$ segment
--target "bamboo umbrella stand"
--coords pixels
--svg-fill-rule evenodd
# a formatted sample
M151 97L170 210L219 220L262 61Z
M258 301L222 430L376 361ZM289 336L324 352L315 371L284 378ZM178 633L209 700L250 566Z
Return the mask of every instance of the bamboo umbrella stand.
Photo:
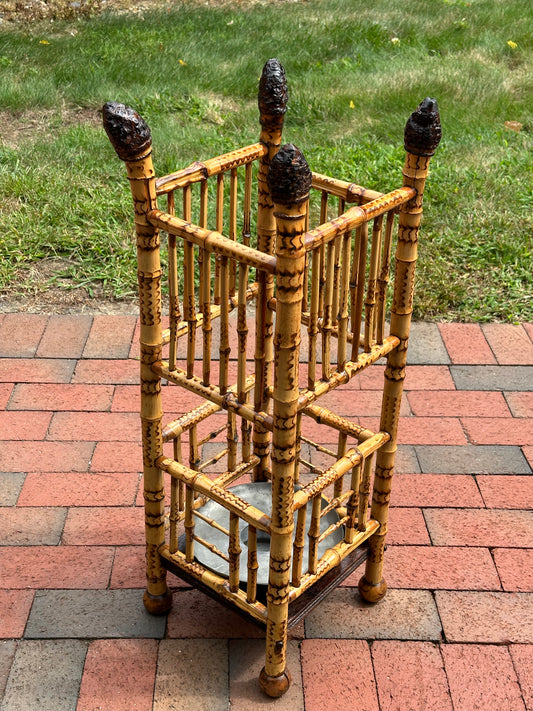
M259 684L268 696L281 696L291 684L286 661L287 631L366 560L358 591L365 600L376 603L386 594L383 563L398 424L411 317L422 198L430 160L441 137L437 102L426 98L408 120L404 138L406 155L401 186L387 194L311 171L301 151L291 144L280 145L288 95L284 70L277 60L267 61L259 85L260 141L158 178L153 170L151 130L134 109L112 102L104 105L104 127L119 157L125 162L133 199L137 241L140 318L140 364L147 577L144 605L152 614L165 614L173 604L165 573L173 573L266 629L266 657ZM381 359L386 359L379 430L374 430L318 403L322 396L346 385ZM163 415L161 381L170 412L184 412L173 420ZM163 329L162 312L168 312L169 326ZM395 248L395 274L390 272Z

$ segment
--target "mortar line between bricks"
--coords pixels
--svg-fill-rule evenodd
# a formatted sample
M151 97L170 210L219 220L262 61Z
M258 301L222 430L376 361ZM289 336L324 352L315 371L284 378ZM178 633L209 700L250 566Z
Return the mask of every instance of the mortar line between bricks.
M499 572L498 567L494 558L494 551L498 548L494 546L492 547L489 546L488 549L490 555L493 562L494 568L498 577L500 585L500 591L498 592L507 592L504 588L502 580Z
M517 682L520 692L522 700L524 704L524 707L527 711L528 707L526 701L526 700L520 679L520 676L516 667L513 656L510 651L510 644L506 645L508 650L508 654L510 658L512 668L515 674Z
M480 327L484 337L495 360L495 364L498 366L502 365L499 360L496 353L493 348L483 329L483 324L481 324Z
M42 441L53 441L50 437L50 429L51 431L52 422L57 412L57 411L53 410L51 410L46 412L50 412L50 419L44 436ZM36 412L45 412L44 410L40 410Z
M458 417L457 420L458 418L459 425L464 435L466 442L467 446L470 445L474 445L475 443L471 441L469 437L466 428L466 424L462 421L467 418Z
M87 331L87 334L82 347L80 350L80 359L82 358L90 336L94 322L94 315L91 315L91 318L90 325Z
M302 644L306 637L298 641L299 668L302 693L302 698L304 711L306 706L305 690L303 669L302 660ZM305 625L304 627L304 635L305 633Z
M96 448L98 443L96 442L92 442L93 446L89 459L87 467L86 473L90 474L91 472L92 462L93 456L94 458Z
M442 667L444 672L447 685L448 689L448 693L453 711L461 711L461 709L457 709L454 702L453 696L451 692L451 686L450 679L448 675L448 670L447 670L442 649L444 643L442 640L438 645L439 652L442 663ZM444 635L444 629L443 631L443 637Z
M46 322L41 334L41 335L35 349L34 353L32 357L34 358L38 358L39 357L37 354L43 338L45 333L46 333L48 326L50 322L51 315L49 313L46 317Z
M227 667L227 677L228 699L228 711L231 711L231 651L231 640L226 638Z
M157 640L157 650L155 670L153 687L152 694L152 710L155 703L155 694L157 683L158 674L159 672L160 662L161 646L163 639L167 639L165 637ZM166 635L166 630L165 633Z
M369 647L369 651L372 668L374 681L375 682L376 696L379 711L384 711L381 702L379 692L378 681L375 666L373 654L373 646L376 640L366 641Z
M417 445L413 445L413 450L415 455L416 463L420 472L420 473L424 473L422 467L422 463L419 456L418 449Z
M472 475L481 499L484 505L485 509L486 509L490 508L488 507L481 488L479 484L478 479L479 474L474 474Z

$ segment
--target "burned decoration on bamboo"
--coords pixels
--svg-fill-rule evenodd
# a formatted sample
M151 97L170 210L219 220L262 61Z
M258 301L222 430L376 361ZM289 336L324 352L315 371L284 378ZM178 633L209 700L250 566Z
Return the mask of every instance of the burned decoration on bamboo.
M288 97L285 73L277 58L265 63L258 94L260 132L258 142L189 165L168 175L155 177L150 129L133 109L111 101L103 109L104 127L119 158L125 162L132 195L137 246L140 317L140 380L146 548L145 608L154 615L167 613L173 599L165 578L168 570L266 630L265 663L260 675L260 687L273 698L288 690L291 676L287 666L287 631L362 564L366 565L358 589L365 600L377 603L387 591L383 568L397 436L410 329L423 194L429 163L442 134L436 100L427 97L410 117L405 128L403 184L387 193L366 189L353 182L312 172L301 151L289 142L282 146L282 132ZM385 358L379 429L334 411L323 404L323 397L344 386ZM185 391L200 403L181 416L167 416L161 395L162 381L171 414ZM316 210L309 208L309 194L316 194ZM162 328L162 313L168 313L169 328ZM168 278L168 298L162 288L162 278Z

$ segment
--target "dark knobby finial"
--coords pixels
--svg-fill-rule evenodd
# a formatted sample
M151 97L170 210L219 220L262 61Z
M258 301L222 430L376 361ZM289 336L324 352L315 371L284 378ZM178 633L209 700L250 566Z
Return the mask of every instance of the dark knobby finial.
M284 205L296 204L307 199L311 185L312 174L303 154L297 147L290 143L282 146L272 160L269 170L267 180L269 189L273 202Z
M145 157L151 151L151 134L150 129L142 117L131 108L120 103L114 102L107 102L103 108L103 126L120 159L127 161Z
M409 153L420 156L433 156L440 141L442 133L437 100L428 97L423 100L415 111L411 115L406 124L404 136L404 144L405 150Z
M275 117L283 116L287 109L288 95L287 86L284 68L278 60L274 58L269 60L265 63L259 83L258 103L262 124L264 116Z

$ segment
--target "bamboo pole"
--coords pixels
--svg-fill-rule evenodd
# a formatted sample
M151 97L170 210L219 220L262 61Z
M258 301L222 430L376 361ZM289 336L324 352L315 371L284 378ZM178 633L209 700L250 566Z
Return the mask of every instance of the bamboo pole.
M303 240L309 191L311 184L311 172L301 152L290 143L281 148L271 163L268 179L268 185L274 202L277 230L276 258L277 262L276 292L277 296L275 338L275 365L273 399L274 426L272 440L272 499L270 565L267 599L266 662L260 676L261 688L270 696L276 697L284 694L290 684L290 675L286 669L287 628L293 522L294 472L295 467L298 403L298 382L301 312L303 297L303 275L305 264L305 250Z
M368 279L367 294L365 304L365 318L364 349L366 353L370 352L375 336L375 327L376 323L375 314L378 274L378 269L380 261L382 244L382 215L374 220L372 235L370 265Z
M383 344L387 303L387 292L389 281L392 238L394 223L394 210L387 213L382 259L378 282L377 334L376 338L378 344Z
M371 517L379 521L380 529L369 541L370 550L364 575L359 582L359 589L363 598L369 602L377 602L385 595L387 587L383 575L383 562L394 461L397 444L397 431L407 355L407 347L411 320L419 225L421 220L423 193L430 160L436 149L441 137L441 128L437 103L434 99L426 98L413 113L406 124L404 139L406 157L403 173L404 185L416 190L415 196L400 208L394 293L391 315L390 334L399 338L400 344L389 355L386 368L380 428L390 434L390 441L378 452L375 473Z
M413 188L404 186L382 196L362 206L354 206L346 210L344 214L330 220L307 232L305 239L305 249L309 251L334 239L341 234L390 211L411 200L416 193Z
M276 268L275 258L239 243L234 242L216 231L211 231L190 223L177 217L173 217L154 208L149 215L150 225L185 238L185 244L190 243L195 244L211 252L243 262L257 269L266 271L273 275Z
M270 164L280 148L284 116L287 108L288 96L284 69L277 59L270 59L265 64L260 81L258 99L261 126L260 143L268 150L260 157L258 175L257 250L271 256L275 248L276 227L274 215L274 209L267 181L267 175ZM254 410L259 411L266 411L269 406L266 390L271 383L273 352L272 340L273 334L273 314L267 307L268 300L273 296L273 276L260 270L257 275L258 287L255 344L255 373ZM253 452L260 462L254 473L254 481L263 481L268 478L269 460L270 434L257 424L253 428Z
M157 195L161 195L177 189L182 189L194 183L199 182L219 173L243 165L247 165L256 160L266 153L266 148L261 142L240 148L225 154L221 155L204 162L197 161L184 169L157 179L156 184Z
M170 335L169 362L175 368L177 350L177 325L181 319L179 301L179 295L177 269L177 255L176 236L168 234L168 277L169 299L169 331ZM175 215L175 196L174 192L169 192L167 198L167 210L170 215Z
M162 415L160 377L151 370L151 364L161 359L161 280L159 231L148 222L147 213L156 207L155 178L151 155L152 145L150 130L146 123L134 110L119 103L107 102L103 108L103 121L106 132L119 157L125 162L134 204L137 241L138 271L140 313L140 339L141 361L140 369L145 513L147 576L147 588L144 595L144 603L147 610L154 614L164 614L171 608L172 598L166 582L166 572L161 563L158 549L165 541L164 479L156 461L162 453L161 419Z

